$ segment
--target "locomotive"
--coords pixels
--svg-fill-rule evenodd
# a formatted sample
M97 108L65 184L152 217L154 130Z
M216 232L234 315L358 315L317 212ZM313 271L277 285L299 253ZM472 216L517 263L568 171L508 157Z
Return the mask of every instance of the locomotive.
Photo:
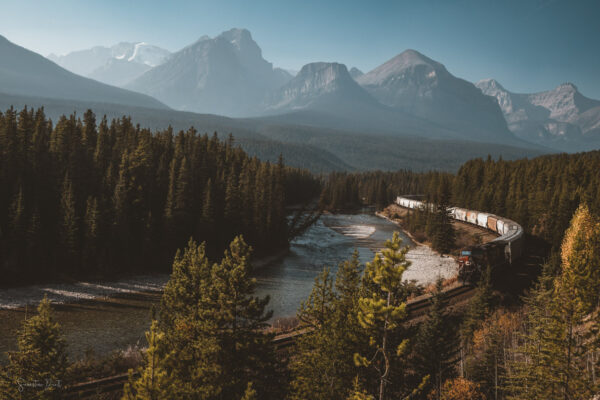
M463 282L475 283L487 267L495 268L505 265L510 265L520 258L523 250L524 232L521 226L512 220L492 214L455 207L450 207L447 212L453 219L472 224L495 232L500 236L489 242L480 245L472 246L462 249L458 258L459 266L458 279ZM424 209L428 207L432 209L433 205L405 197L398 196L395 203L400 206L411 209Z

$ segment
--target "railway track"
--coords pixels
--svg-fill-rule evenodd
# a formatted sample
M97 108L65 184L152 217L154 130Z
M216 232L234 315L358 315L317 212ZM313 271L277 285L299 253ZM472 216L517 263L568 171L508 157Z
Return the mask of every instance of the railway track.
M122 390L124 384L127 382L129 375L126 373L87 382L77 383L66 388L65 399L83 399L102 394L114 393ZM407 321L416 321L425 316L431 303L431 296L427 294L418 297L407 302L408 316ZM470 285L461 284L444 290L449 306L455 305L467 300L472 296L475 288ZM274 338L273 343L278 351L288 351L293 345L297 338L309 331L305 329L278 335Z

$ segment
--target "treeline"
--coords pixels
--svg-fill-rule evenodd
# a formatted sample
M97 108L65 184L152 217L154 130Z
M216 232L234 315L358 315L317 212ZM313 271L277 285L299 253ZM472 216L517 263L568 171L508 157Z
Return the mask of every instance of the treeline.
M525 298L525 305L515 310L495 307L490 295L490 290L481 290L481 294L471 301L462 332L462 357L463 375L480 387L488 399L517 399L522 400L553 399L591 399L600 392L600 338L598 334L600 327L600 218L590 212L587 206L582 205L577 210L561 245L560 257L545 265L543 272L535 286Z
M489 212L515 220L529 232L546 240L557 248L573 214L581 202L585 202L593 212L600 213L600 150L585 153L552 155L514 161L476 159L467 161L455 175L435 172L417 173L408 171L356 173L352 174L332 173L327 180L321 198L323 206L331 210L371 205L381 208L391 203L399 194L422 194L426 200L435 201L439 196L440 183L450 178L451 192L449 205Z
M24 109L18 112L11 108L0 115L0 256L0 272L6 284L67 274L101 274L112 271L165 270L176 249L192 237L202 241L210 238L207 253L212 256L219 254L236 234L242 233L259 252L286 245L289 231L284 207L291 203L301 203L319 194L319 183L307 172L286 167L282 163L270 164L251 157L234 145L233 137L221 142L216 136L199 135L195 129L174 133L171 129L155 132L135 126L128 117L109 121L105 117L98 122L92 111L85 112L82 119L74 115L61 117L55 125L45 117L43 109Z
M384 172L380 171L359 173L349 173L335 172L330 174L325 181L323 190L321 194L321 206L331 211L357 208L366 205L374 205L380 208L387 206L400 194L423 194L426 190L430 177L439 173L419 173L408 170L402 170L395 172Z
M550 242L557 248L560 244L564 233L574 212L581 202L585 202L594 213L600 213L600 150L585 153L552 155L539 157L530 160L506 161L502 160L494 161L489 156L487 160L477 159L469 161L460 168L453 182L453 204L478 210L491 212L515 220L529 232Z

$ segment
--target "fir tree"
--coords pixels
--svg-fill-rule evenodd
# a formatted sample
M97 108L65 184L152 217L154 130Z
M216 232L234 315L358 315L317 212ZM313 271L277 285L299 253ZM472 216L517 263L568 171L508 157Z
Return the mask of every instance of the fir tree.
M18 345L19 351L9 353L9 370L13 384L23 388L25 393L20 393L28 398L49 399L60 399L62 393L67 365L66 347L59 324L54 321L52 315L50 302L45 296L37 308L37 315L23 322L22 327L18 333Z
M305 327L311 327L312 331L299 338L296 347L295 356L290 367L293 373L292 388L292 398L297 399L311 398L318 399L345 399L352 381L357 372L352 355L367 345L367 338L357 321L358 301L361 292L359 254L354 252L353 257L339 265L334 284L328 268L316 279L311 294L306 302L302 304L297 315Z
M148 348L144 356L144 367L139 370L139 377L135 378L131 369L129 373L129 381L125 384L123 400L160 400L170 398L176 389L172 387L173 383L168 373L167 366L170 362L170 356L165 346L165 334L159 330L159 326L157 321L153 321L149 332L146 333L146 339L148 343Z
M463 344L469 343L475 330L479 328L484 319L488 315L492 305L492 295L491 270L488 266L481 276L475 294L469 303L468 308L463 320L460 331L461 337Z
M408 247L403 248L399 233L395 232L391 240L386 241L384 250L376 254L372 263L367 263L364 279L367 285L372 285L375 289L370 296L360 297L359 302L358 320L363 328L371 332L370 342L374 349L370 359L357 353L355 355L355 364L367 367L372 366L377 370L379 383L378 398L381 400L385 399L385 391L392 364L394 354L398 356L405 354L408 343L407 339L402 340L394 349L389 341L391 334L398 328L401 322L406 316L406 298L402 294L402 275L411 263L405 259Z
M589 335L593 330L581 329L592 306L588 297L597 283L584 278L591 271L588 262L596 259L597 248L586 248L589 242L594 242L594 235L597 228L585 206L578 208L563 242L561 257L563 261L561 274L556 277L544 275L528 299L529 310L522 344L516 351L515 360L509 373L506 388L510 394L509 398L530 399L538 398L557 399L591 398L598 388L596 380L597 366L588 364L589 354L594 354L596 342Z
M418 376L430 376L430 383L439 399L442 387L442 385L453 372L451 360L456 344L456 342L453 331L445 311L447 304L446 298L443 289L443 280L439 279L436 284L435 292L432 294L426 320L420 326L417 334L415 338L415 345L414 350L416 357L414 364Z
M353 388L349 396L348 395L347 400L375 400L374 396L368 394L360 385L360 383L358 377L354 380Z
M61 215L62 219L61 228L61 241L67 255L67 259L71 266L73 266L78 248L78 220L77 216L74 191L72 182L67 174L64 179L63 184L61 198Z
M242 237L236 237L231 243L220 264L213 264L210 278L211 282L210 293L212 306L202 311L208 314L214 320L217 331L217 338L222 350L220 355L221 371L220 382L222 386L222 398L242 397L247 381L252 381L256 386L257 391L265 397L273 387L267 376L275 371L274 349L271 335L263 332L273 312L265 312L270 297L260 298L254 297L256 283L255 279L250 277L252 270L249 262L252 249L244 241Z

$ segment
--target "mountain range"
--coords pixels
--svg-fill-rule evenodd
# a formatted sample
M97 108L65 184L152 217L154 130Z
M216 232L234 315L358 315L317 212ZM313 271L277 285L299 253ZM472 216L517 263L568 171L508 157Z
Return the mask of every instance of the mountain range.
M128 42L121 42L111 47L97 46L90 49L76 51L60 56L51 53L48 58L64 68L78 74L115 86L123 86L149 70L165 62L170 55L169 51L156 46L141 42L132 43Z
M104 84L68 71L40 55L17 45L0 36L0 91L8 94L70 100L74 102L81 101L166 109L168 107L150 96Z
M493 79L486 79L475 84L484 94L495 97L504 115L510 129L519 137L530 142L539 143L567 151L580 151L598 147L600 143L600 101L587 98L581 94L576 86L571 83L564 83L552 90L530 94L513 93L505 89L500 83Z
M126 88L150 95L162 101L175 109L224 115L235 117L257 115L262 111L260 107L266 94L282 85L291 78L290 74L281 69L275 68L262 57L262 51L252 38L249 31L242 29L232 29L214 38L204 36L194 43L175 53L163 64L145 73L125 86Z
M305 65L295 76L274 66L263 58L261 49L246 29L232 29L214 37L204 36L192 44L174 53L143 43L121 43L110 48L102 47L71 53L61 58L48 56L67 68L93 78L151 96L174 109L236 117L267 118L271 123L301 125L373 134L414 135L422 137L507 144L525 147L535 144L567 151L593 148L600 139L596 102L567 87L532 95L510 93L492 79L474 84L454 76L440 63L414 50L406 50L371 71L364 73L356 68L348 70L343 64L318 62ZM577 114L557 114L549 109L570 102Z
M593 138L598 137L597 101L582 97L573 86L534 95L516 95L506 91L496 82L473 84L454 76L441 64L414 50L407 50L367 73L332 62L309 63L294 75L274 66L263 58L261 50L247 30L234 29L212 38L204 36L191 45L171 54L144 43L124 43L108 48L95 48L66 55L56 61L90 76L106 71L117 71L116 65L142 65L147 70L123 85L130 90L112 86L69 72L56 63L0 37L0 107L43 107L51 118L75 112L80 115L89 108L110 119L129 114L134 122L151 129L187 129L192 125L202 132L232 133L238 143L251 154L274 162L281 153L289 164L316 171L412 168L417 170L436 169L454 170L469 158L491 155L511 159L551 152L548 143L560 150L597 145ZM555 140L555 135L528 136L524 130L528 125L542 126L552 132L543 118L580 129L582 135L561 135L562 141ZM128 75L123 72L116 75L124 79ZM525 121L515 117L525 113ZM512 107L505 106L509 97Z

